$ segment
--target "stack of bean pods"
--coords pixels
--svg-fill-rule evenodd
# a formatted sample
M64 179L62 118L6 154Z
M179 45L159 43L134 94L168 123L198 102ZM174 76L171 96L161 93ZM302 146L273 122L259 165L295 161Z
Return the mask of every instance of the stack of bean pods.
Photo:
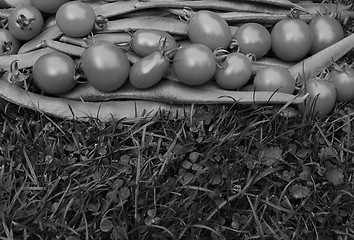
M84 116L97 116L100 110L104 120L114 117L126 117L124 111L115 114L116 107L130 111L138 105L141 110L133 116L140 116L144 109L177 109L178 114L186 109L180 105L201 104L228 104L237 102L247 104L303 104L309 94L302 93L304 78L317 76L354 47L353 36L344 30L342 26L354 16L351 5L280 0L245 0L241 1L211 0L184 1L178 0L149 0L145 1L131 0L82 0L78 1L60 0L1 0L0 16L2 25L0 36L0 65L1 71L0 96L12 102L61 117ZM348 101L354 99L345 92L339 100ZM324 115L330 111L319 109L317 114ZM348 67L341 67L340 71L350 71ZM102 102L109 101L107 108ZM339 66L329 70L339 70ZM338 101L337 93L333 98Z

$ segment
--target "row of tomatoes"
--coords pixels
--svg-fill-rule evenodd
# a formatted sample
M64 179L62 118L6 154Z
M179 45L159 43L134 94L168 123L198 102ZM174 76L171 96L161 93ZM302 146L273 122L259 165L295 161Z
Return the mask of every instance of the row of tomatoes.
M344 37L343 29L339 23L332 18L324 16L317 17L309 24L294 18L285 19L277 23L270 32L262 25L254 23L243 24L232 36L229 25L216 14L210 11L203 10L193 13L188 21L187 33L191 43L179 48L172 36L165 32L153 30L137 31L132 36L131 49L142 58L131 66L124 52L117 46L109 42L100 41L95 43L86 50L80 60L81 69L89 82L97 89L104 92L113 91L122 86L128 79L132 85L138 88L147 88L151 87L161 80L170 66L177 77L183 83L194 86L203 84L213 79L220 86L226 89L238 89L250 81L252 74L252 64L250 58L247 54L251 53L257 58L264 56L271 50L275 56L286 61L297 61L330 45ZM30 40L41 32L37 28L42 29L41 11L50 14L55 13L57 26L67 35L73 37L80 37L87 36L92 30L95 24L96 17L91 7L83 2L66 0L56 1L56 5L52 5L52 1L32 0L32 5L17 7L10 15L8 21L8 29L11 36L23 41ZM57 52L42 56L34 65L32 71L34 81L39 88L48 93L61 94L71 90L76 84L76 68L74 60L66 55ZM258 91L278 91L292 94L295 89L295 80L286 68L279 67L269 67L257 73L252 80L254 88ZM323 94L322 89L331 89L332 95L342 101L347 101L353 99L353 77L351 67L339 71L334 69L331 73L331 86L326 82L316 83L313 88L310 81L307 85L308 91L312 89L313 93ZM325 84L328 88L320 88L317 84ZM328 103L328 96L323 101ZM12 44L12 50L17 45ZM332 104L323 104L328 107ZM237 51L234 51L235 43Z

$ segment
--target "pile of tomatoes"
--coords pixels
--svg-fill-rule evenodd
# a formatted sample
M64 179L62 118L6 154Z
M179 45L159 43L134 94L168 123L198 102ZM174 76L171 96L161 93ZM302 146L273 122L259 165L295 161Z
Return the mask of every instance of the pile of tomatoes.
M280 21L270 28L258 23L245 23L233 33L227 22L215 12L208 10L186 13L187 31L187 41L181 46L168 32L157 30L138 30L132 33L129 50L140 57L138 61L131 63L122 48L108 41L93 41L78 60L58 51L43 55L35 62L31 71L31 76L36 86L48 94L61 95L73 89L80 78L84 78L98 90L104 92L113 92L128 82L138 89L147 89L152 87L164 78L169 69L173 70L175 77L184 84L194 87L213 81L221 88L229 90L241 90L251 85L254 91L274 91L293 94L298 90L296 81L287 68L280 66L271 66L254 73L252 69L252 62L267 56L275 57L283 61L295 63L345 38L343 28L337 20L328 16L317 16L309 24L293 16ZM97 24L98 19L92 7L81 1L59 0L30 0L31 4L17 6L10 13L5 27L0 30L1 55L16 54L23 43L32 40L42 32L46 20L53 16L58 27L65 35L75 38L82 38L90 35ZM354 99L354 70L350 67L337 67L330 70L328 77L331 81L307 81L305 86L308 93L319 102L322 97L331 103L319 110L319 114L325 115L332 109L336 101L350 101Z

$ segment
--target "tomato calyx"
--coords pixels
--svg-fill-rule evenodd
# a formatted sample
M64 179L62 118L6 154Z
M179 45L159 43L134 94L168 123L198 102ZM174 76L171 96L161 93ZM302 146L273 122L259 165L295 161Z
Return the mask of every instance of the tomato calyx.
M2 79L18 86L22 87L24 86L27 90L27 84L26 80L29 79L30 73L30 71L25 69L21 70L20 71L19 66L18 64L19 60L14 60L10 65L10 69L3 75Z
M4 54L4 55L8 55L12 50L12 42L10 41L4 41L1 47L2 51Z
M161 37L159 41L158 50L162 56L163 56L170 62L172 62L174 57L174 56L180 48L180 46L179 46L172 48L166 48L167 44L167 37Z
M345 62L344 62L341 64L334 63L332 68L334 68L332 69L339 72L346 73L348 75L349 70L352 68L353 68L354 64L354 62L351 64L349 64ZM329 72L328 73L329 75Z
M25 15L21 14L20 14L16 20L16 23L20 26L21 30L29 30L33 29L31 27L31 23L36 19L34 18L27 18Z
M8 19L6 18L0 18L0 28L3 29L7 29L8 27Z
M218 48L213 51L213 52L216 62L217 67L222 69L226 69L228 67L226 62L225 61L230 53L231 52L223 48Z
M287 17L290 19L300 19L300 16L302 11L300 9L292 8L291 9L288 14Z
M96 18L94 28L96 30L102 30L106 28L108 21L108 20L105 16L101 15L98 15Z
M73 80L77 83L81 84L82 83L87 83L88 81L81 69L81 64L79 64L75 66L75 71L73 76Z
M125 52L126 52L130 50L132 50L133 42L134 30L130 28L127 28L124 32L128 34L130 36L130 40L128 42L124 43L120 43L119 46L119 47L123 48Z
M181 11L182 12L178 12L178 16L180 20L187 23L191 21L192 18L194 13L196 13L192 10L194 9L192 9L188 7L184 7Z
M240 47L238 42L234 37L231 41L231 42L228 48L231 52L238 52L240 51Z

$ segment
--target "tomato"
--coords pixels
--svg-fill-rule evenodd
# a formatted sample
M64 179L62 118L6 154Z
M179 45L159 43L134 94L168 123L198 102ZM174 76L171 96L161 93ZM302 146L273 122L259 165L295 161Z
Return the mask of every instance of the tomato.
M271 48L274 54L279 58L286 61L297 61L302 59L309 53L312 46L312 34L309 25L305 22L299 19L283 19L275 24L271 32Z
M75 72L75 65L73 59L67 55L59 52L52 52L54 53L49 53L42 56L37 59L33 66L32 72L34 81L37 86L46 93L59 95L69 91L76 85L76 81L74 80Z
M232 34L229 26L225 20L221 16L214 12L207 10L200 10L200 11L193 13L191 18L188 23L187 28L187 34L192 43L197 43L207 45L211 50L215 50L217 48L226 48L230 45L232 38Z
M53 14L60 8L58 7L71 0L30 0L31 4L40 10L41 12Z
M18 51L20 47L20 41L13 36L8 29L0 29L0 56L7 55L16 54Z
M252 53L258 58L259 58L267 54L271 47L271 35L267 28L260 24L256 23L246 23L238 28L234 35L234 39L237 41L240 52L245 54Z
M134 52L140 56L144 57L158 50L160 41L163 37L165 40L165 44L164 48L167 50L168 49L176 48L177 44L174 38L168 33L164 31L158 30L146 30L140 29L142 30L138 30L133 33L132 38L131 45L133 53Z
M294 78L287 68L282 67L278 66L269 66L271 67L266 67L258 72L257 73L254 78L254 84L256 91L265 91L276 92L274 91L291 94L294 92L295 88L295 80Z
M337 91L337 97L339 101L350 101L354 100L354 69L349 67L343 67L343 69L335 69L335 68L330 71L330 78L334 85Z
M313 54L339 41L344 38L344 31L342 25L335 19L331 17L324 15L322 16L318 16L314 18L313 19L309 24L309 26L312 32L313 38L313 44L310 53Z
M16 38L20 40L30 40L37 36L42 30L44 24L44 20L42 15L40 11L35 7L31 5L21 5L14 8L10 13L8 19L8 28L11 34Z
M305 101L305 105L300 108L303 112L309 111L308 113L313 116L322 117L330 113L335 105L337 96L336 90L334 85L331 81L324 80L311 79L306 82L305 88L308 95Z
M96 21L96 16L94 11L92 7L84 2L76 1L69 1L61 6L57 11L56 16L56 21L57 25L62 32L66 35L72 37L83 37L88 35L92 31Z
M166 56L164 56L163 52L156 51L134 63L130 70L129 76L129 80L132 85L137 88L142 89L150 88L159 82L163 77L167 71L168 67L170 66L170 62Z
M194 86L197 85L201 85L207 82L212 79L215 74L216 70L216 62L215 57L212 52L210 48L202 44L193 44L193 43L185 46L176 52L173 59L172 67L175 74L179 80L185 84Z
M114 44L108 41L100 40L95 43L91 46L85 50L81 58L81 65L84 74L88 81L97 89L103 92L108 92L116 90L120 87L127 81L130 69L130 64L128 59L123 50Z
M243 54L238 52L234 52L227 55L225 61L221 62L219 67L217 68L215 76L216 83L221 87L225 89L230 89L230 90L239 88L246 84L250 80L252 73L252 64L250 59Z

